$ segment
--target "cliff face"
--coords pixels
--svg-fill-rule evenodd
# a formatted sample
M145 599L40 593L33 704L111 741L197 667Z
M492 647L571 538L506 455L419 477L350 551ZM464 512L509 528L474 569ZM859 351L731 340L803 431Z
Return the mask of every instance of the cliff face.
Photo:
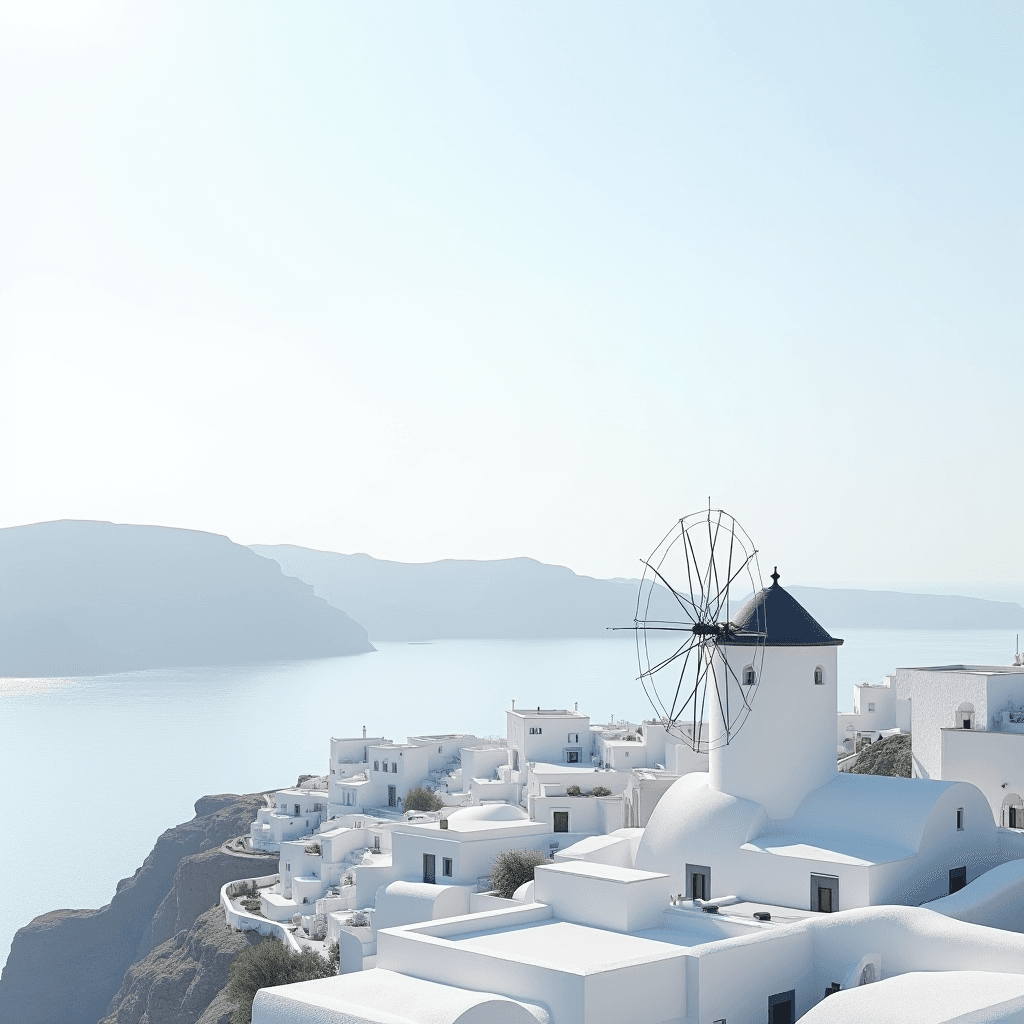
M196 803L196 816L188 822L166 831L133 877L121 881L110 904L97 910L58 910L39 917L16 933L0 982L0 1019L6 1024L94 1024L107 1014L128 967L183 931L217 901L220 885L235 879L273 873L277 867L277 857L239 858L220 853L221 843L247 831L263 801L261 794L204 797Z
M200 1024L227 1024L234 1007L225 993L230 963L241 950L260 941L261 937L255 932L237 933L226 924L222 909L217 905L201 914L188 930L182 930L155 948L145 957L129 967L111 1004L111 1011L99 1024Z

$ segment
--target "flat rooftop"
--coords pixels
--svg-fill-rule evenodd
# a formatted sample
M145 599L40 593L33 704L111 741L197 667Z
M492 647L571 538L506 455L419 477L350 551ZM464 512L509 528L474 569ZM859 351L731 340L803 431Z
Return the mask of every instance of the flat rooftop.
M621 933L564 921L550 919L497 930L468 932L444 937L453 945L497 958L549 968L576 974L587 975L635 964L675 958L684 954L679 946L691 946L711 941L710 936L671 931L673 940Z
M909 671L932 672L954 672L970 674L991 675L1024 675L1024 666L990 666L954 664L943 666L905 666L902 670Z
M587 719L590 717L585 714L576 710L560 709L548 709L538 708L534 709L518 708L510 709L507 713L526 718L547 717L565 717Z

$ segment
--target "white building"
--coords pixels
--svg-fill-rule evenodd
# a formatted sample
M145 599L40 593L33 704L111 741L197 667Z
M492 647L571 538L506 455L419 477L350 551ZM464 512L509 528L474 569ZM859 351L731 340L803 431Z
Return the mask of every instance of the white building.
M506 712L509 764L513 773L523 771L529 762L578 765L589 764L591 753L590 720L588 716L576 710L544 710L539 707L535 709L512 709Z
M840 754L854 754L862 741L873 742L885 735L910 732L911 722L910 702L898 695L895 684L895 674L890 674L880 683L874 684L863 682L855 684L853 694L853 711L837 713L837 749Z
M998 825L1019 830L1024 824L1024 667L954 665L930 668L898 668L895 683L897 695L910 705L914 776L926 779L956 780L971 783L983 792Z
M1024 995L1024 937L970 925L1018 919L1024 865L1003 863L1024 855L1024 835L995 827L983 793L966 783L840 775L835 771L836 649L838 644L777 584L759 594L733 620L742 625L763 604L769 633L754 709L730 743L713 748L708 773L690 773L676 781L655 808L646 827L583 840L540 868L516 905L430 919L377 932L375 971L259 992L254 1003L253 1024L408 1021L442 1024L500 1021L504 1024L709 1024L765 1020L785 1024L814 1009L819 1021L858 1020L849 990L871 980L901 978L918 971L996 972L998 979L978 978L965 998L967 978L937 972L932 982L957 1005L972 1010ZM718 656L744 677L748 654L745 644L725 641ZM941 1016L914 1016L914 1006L900 1007L903 1020L943 1020ZM713 742L724 723L713 715L709 725ZM415 870L425 849L417 846L409 862Z
M255 849L277 851L283 842L306 835L315 830L328 815L328 791L302 787L294 787L275 793L273 806L259 809L250 830L250 841Z

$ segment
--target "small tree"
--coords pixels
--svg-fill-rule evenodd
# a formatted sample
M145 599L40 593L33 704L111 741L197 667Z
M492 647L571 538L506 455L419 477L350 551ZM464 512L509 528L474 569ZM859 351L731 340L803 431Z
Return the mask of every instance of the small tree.
M573 784L566 787L566 795L570 797L577 797L581 795L581 789L579 785Z
M591 791L591 795L595 797L611 796L611 790L603 786L597 786Z
M335 940L327 946L328 959L334 970L336 975L340 969L340 942Z
M292 951L276 938L268 937L261 944L241 950L229 966L228 997L238 1005L231 1018L233 1024L251 1024L253 1000L258 990L262 988L334 976L338 969L317 952L307 947L300 954Z
M490 884L500 897L511 899L518 888L525 883L533 880L535 868L548 862L548 858L543 852L519 849L504 851L498 854L492 866Z
M438 811L444 807L444 803L437 794L423 787L416 787L409 791L404 802L404 810L431 811Z

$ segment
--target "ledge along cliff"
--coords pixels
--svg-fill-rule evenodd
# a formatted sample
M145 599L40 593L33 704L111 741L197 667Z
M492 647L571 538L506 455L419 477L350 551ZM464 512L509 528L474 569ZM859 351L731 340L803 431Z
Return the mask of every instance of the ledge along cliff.
M227 965L237 952L256 939L229 930L217 905L220 887L228 881L276 872L277 857L234 856L221 852L223 842L247 832L258 808L264 805L263 794L206 796L195 802L196 817L163 833L135 876L121 881L109 905L94 910L57 910L40 916L16 933L0 982L0 1020L7 1024L82 1024L143 1022L150 1024L214 1024L231 1012L220 989L226 984Z

